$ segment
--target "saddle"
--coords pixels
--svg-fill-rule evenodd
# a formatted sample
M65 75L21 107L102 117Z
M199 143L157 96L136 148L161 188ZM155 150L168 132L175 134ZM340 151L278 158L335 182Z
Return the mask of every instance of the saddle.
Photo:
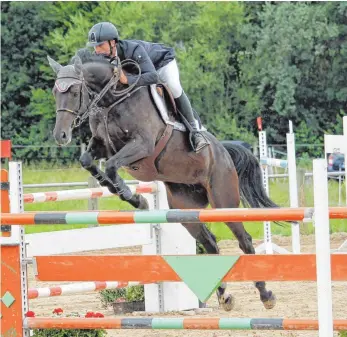
M173 124L173 128L178 131L185 132L186 128L184 124L179 122L175 120L173 115L170 120L169 113L169 105L175 115L178 115L176 104L173 96L171 92L168 87L164 84L154 84L150 86L150 92L156 106L159 112L160 117L161 117L165 124Z
M135 163L132 164L127 168L131 171L139 171L137 174L138 179L146 181L156 180L156 179L159 174L156 164L158 157L165 147L169 140L174 130L185 132L190 128L189 124L186 125L177 120L180 113L176 106L174 98L168 87L163 84L152 84L149 89L151 96L159 112L159 114L166 126L165 130L156 144L153 154ZM201 131L205 131L207 128L202 127L199 118L196 119L199 121ZM174 113L173 115L169 116L169 106ZM194 111L195 117L199 115ZM183 116L182 120L186 122ZM143 177L141 172L144 172Z
M153 99L159 112L160 117L161 117L165 124L173 124L173 129L179 131L184 132L190 129L190 124L185 124L186 122L185 118L182 116L176 106L175 100L169 88L164 84L154 84L150 86L150 92ZM196 111L193 108L194 115L200 126L200 131L206 131L206 128L203 127ZM174 113L174 116L170 118L168 111L170 107ZM180 115L183 123L177 119Z

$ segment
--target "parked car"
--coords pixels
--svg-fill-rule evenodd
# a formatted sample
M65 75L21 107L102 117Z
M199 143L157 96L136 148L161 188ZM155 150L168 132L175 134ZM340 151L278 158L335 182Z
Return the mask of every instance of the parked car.
M327 165L328 172L338 172L340 171L345 172L345 163L344 156L342 153L336 152L338 153L334 153L328 154L327 158L328 160L328 167ZM329 177L331 178L338 179L338 176L333 176L335 177ZM344 178L344 176L341 177Z

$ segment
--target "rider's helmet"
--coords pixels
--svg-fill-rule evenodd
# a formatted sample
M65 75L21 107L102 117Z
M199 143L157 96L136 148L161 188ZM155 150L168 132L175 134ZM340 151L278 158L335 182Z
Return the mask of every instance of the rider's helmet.
M88 41L87 46L90 47L94 47L99 45L105 42L105 41L116 40L117 43L119 39L119 35L118 32L116 28L112 23L108 22L101 22L96 24L90 29L90 30L88 34Z

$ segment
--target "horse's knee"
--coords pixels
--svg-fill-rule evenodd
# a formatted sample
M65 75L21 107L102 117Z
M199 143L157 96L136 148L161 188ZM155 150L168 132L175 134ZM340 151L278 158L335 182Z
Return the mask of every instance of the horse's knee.
M82 167L86 169L90 167L92 165L93 161L91 154L88 152L84 152L81 156L79 160L81 165L82 165Z

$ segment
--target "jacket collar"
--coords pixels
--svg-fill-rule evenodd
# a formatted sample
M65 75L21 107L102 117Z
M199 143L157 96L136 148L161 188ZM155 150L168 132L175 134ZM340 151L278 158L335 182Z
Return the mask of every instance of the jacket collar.
M122 62L125 58L124 53L123 47L124 49L124 44L122 40L119 40L116 46L117 51L117 55Z

